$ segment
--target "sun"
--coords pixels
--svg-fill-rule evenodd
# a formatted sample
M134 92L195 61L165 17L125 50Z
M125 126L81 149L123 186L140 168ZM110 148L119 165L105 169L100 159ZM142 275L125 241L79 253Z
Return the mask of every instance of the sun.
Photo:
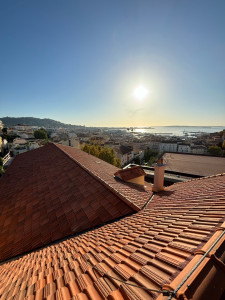
M148 90L143 86L140 86L136 87L133 94L134 96L137 100L141 100L145 99L148 94Z

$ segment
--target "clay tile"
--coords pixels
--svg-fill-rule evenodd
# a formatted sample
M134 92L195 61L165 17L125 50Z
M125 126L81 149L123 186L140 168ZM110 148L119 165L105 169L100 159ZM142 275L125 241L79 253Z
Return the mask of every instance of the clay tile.
M138 177L145 175L143 176L147 175L146 174L142 168L141 166L135 166L130 168L119 170L113 175L117 177L118 177L125 181Z

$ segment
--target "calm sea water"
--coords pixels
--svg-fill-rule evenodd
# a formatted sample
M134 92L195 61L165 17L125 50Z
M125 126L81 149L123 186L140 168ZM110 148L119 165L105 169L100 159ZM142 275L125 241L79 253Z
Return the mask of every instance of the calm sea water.
M172 135L178 136L193 135L197 135L203 133L212 133L222 131L225 127L225 126L155 126L157 127L147 128L136 128L132 131L136 132L145 133L149 133L163 135L168 135L174 136Z

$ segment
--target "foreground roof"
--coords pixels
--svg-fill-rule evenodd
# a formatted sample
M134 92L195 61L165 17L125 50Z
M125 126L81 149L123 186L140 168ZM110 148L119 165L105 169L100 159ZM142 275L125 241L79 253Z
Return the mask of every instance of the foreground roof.
M173 153L165 153L163 156L163 160L166 165L166 170L183 173L191 174L201 176L209 176L214 175L225 172L225 157L218 157L202 155L185 154Z
M117 168L90 155L80 150L51 143L43 147L17 156L0 181L0 261L7 259L45 245L72 234L86 230L139 210L151 196L151 192L117 181L113 176Z
M176 289L182 279L180 277L183 272L188 274L198 256L202 256L207 247L213 243L218 235L225 230L225 175L209 178L199 179L183 183L175 184L163 192L156 194L144 209L130 216L125 217L119 220L44 248L26 255L18 259L0 265L0 289L1 299L37 299L131 299L152 299L158 297L162 298L158 292L163 287L167 289ZM189 283L189 289L193 294L196 290L201 292L204 286ZM200 271L206 274L201 279L208 278L209 269L203 269L200 265ZM200 255L194 256L195 250L199 250ZM219 242L225 244L223 235ZM204 299L218 299L217 297L211 298L199 298ZM205 261L210 260L209 256Z

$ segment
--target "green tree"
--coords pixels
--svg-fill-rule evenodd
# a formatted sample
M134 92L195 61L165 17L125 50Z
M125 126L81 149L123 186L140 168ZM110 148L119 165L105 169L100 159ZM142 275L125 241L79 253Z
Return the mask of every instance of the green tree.
M114 150L108 147L102 147L98 145L93 145L85 144L82 150L103 160L117 167L121 168L121 163L120 159L116 158L116 155Z
M134 159L134 163L140 165L141 164L140 157L135 157Z
M222 151L222 149L218 146L210 146L208 149L209 153L212 155L221 155Z
M99 152L98 147L94 146L96 145L91 145L90 148L90 152L89 153L94 156L99 157Z
M46 130L44 128L40 128L42 129L39 129L35 131L34 132L34 137L37 139L47 139L48 138Z
M122 164L121 165L121 160L118 158L116 158L114 164L116 167L121 168Z
M18 135L9 135L4 133L1 135L2 139L6 139L9 143L12 143L14 139L18 137Z
M2 128L2 133L7 135L7 127L3 127L5 128Z
M148 148L144 151L144 160L149 166L153 165L151 164L158 159L160 153L158 151L152 150Z

